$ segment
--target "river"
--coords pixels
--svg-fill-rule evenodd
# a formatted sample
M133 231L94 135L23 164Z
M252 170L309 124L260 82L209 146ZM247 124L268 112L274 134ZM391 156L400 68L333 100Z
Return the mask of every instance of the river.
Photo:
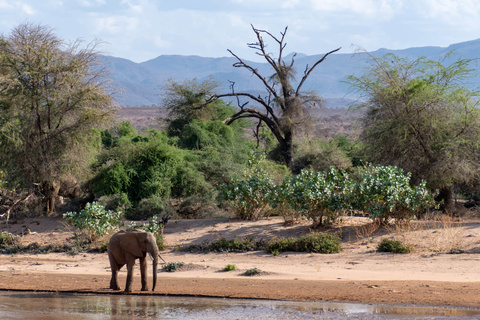
M419 319L478 319L480 315L480 309L440 307L383 305L321 302L304 302L238 299L205 298L135 295L108 295L25 292L0 291L0 319L33 319L37 320L94 319L202 319L253 319L257 320L270 319Z

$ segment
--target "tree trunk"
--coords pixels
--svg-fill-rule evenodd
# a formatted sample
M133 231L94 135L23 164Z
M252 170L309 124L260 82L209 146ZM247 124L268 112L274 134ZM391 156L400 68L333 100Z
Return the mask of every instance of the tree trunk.
M453 212L455 207L454 204L452 188L450 187L445 187L441 189L440 190L436 200L438 201L442 201L443 199L443 203L441 207L442 211L446 213L451 213Z
M285 164L290 171L291 172L292 172L294 163L293 152L293 135L291 131L287 131L286 133L285 131L285 137L281 143L281 146L282 154L284 158Z

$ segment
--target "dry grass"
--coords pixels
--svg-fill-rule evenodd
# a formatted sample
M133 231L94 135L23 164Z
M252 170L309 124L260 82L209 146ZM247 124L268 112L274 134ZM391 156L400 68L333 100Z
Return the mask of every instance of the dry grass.
M361 244L376 244L380 238L387 238L399 241L405 246L411 248L413 252L422 253L458 253L475 251L475 237L471 236L471 232L461 218L450 215L440 214L429 216L428 220L394 221L387 225L383 225L378 221L373 221L369 219L362 219L361 222L354 225L349 221L340 227L344 239L354 246Z
M414 248L414 251L419 252L448 253L458 253L467 251L470 247L472 243L468 236L468 231L460 219L449 215L440 214L433 216L430 220L418 221L400 221L391 225L387 226L387 228L396 240L400 241L405 245Z
M379 220L374 220L372 222L358 226L355 226L353 229L355 233L356 237L356 240L364 240L371 239L373 234L381 227L381 224Z

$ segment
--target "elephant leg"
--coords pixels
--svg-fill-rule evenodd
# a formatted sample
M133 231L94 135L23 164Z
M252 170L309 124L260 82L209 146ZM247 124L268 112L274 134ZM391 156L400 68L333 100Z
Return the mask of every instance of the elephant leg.
M112 274L110 284L110 289L116 290L120 290L120 288L118 284L118 272L121 268L124 265L121 265L117 264L113 256L109 255L110 264L111 268L111 272Z
M148 291L147 280L147 260L144 256L143 258L140 258L140 264L141 282L142 287L141 291Z
M135 259L129 259L127 262L127 276L126 283L125 292L132 292L132 287L134 268L135 263Z

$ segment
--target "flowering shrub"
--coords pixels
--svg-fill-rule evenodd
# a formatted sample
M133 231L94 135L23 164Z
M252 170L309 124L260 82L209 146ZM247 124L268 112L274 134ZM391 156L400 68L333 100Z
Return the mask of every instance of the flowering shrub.
M410 181L411 173L404 174L402 169L392 166L368 166L359 173L358 181L354 185L354 189L352 193L352 207L357 210L362 211L369 214L370 218L374 219L378 219L385 223L389 218L402 219L409 219L413 216L426 209L435 206L434 194L430 193L426 187L426 182L422 181L418 186L411 186Z
M344 170L338 170L332 167L325 171L317 172L310 170L304 170L298 175L291 174L286 177L281 185L275 185L268 174L255 168L249 171L243 179L233 179L231 183L223 186L220 193L221 198L228 201L237 210L239 219L258 219L268 205L290 222L302 215L313 221L315 226L333 223L342 214L346 212L359 211L368 214L372 219L387 222L390 218L401 219L408 219L430 207L435 207L434 195L426 187L425 180L415 187L410 184L411 175L403 173L402 169L392 166L367 166L351 174Z
M112 230L117 231L121 223L120 219L123 213L104 209L105 207L97 202L86 203L86 207L79 212L68 212L63 215L67 222L84 232L88 242L92 242L99 237L106 234Z
M256 220L262 216L270 202L270 198L275 187L273 180L270 174L258 166L259 159L249 159L248 167L244 173L243 178L234 177L231 182L220 186L218 198L221 202L226 202L237 211L237 217L244 220Z
M303 170L300 174L287 176L282 184L275 189L275 196L272 197L272 207L277 207L281 204L288 203L292 208L313 221L315 225L320 225L333 222L343 210L347 209L349 206L345 201L351 189L351 184L346 173L343 170L339 171L332 167L324 172L315 172L312 170Z

